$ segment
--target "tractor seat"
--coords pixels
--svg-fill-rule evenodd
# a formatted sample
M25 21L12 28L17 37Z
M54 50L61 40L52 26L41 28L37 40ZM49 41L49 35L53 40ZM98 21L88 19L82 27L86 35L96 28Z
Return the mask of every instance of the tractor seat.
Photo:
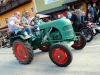
M10 32L9 35L11 37L18 35L23 35L25 33L21 31L19 31L16 35L15 32Z

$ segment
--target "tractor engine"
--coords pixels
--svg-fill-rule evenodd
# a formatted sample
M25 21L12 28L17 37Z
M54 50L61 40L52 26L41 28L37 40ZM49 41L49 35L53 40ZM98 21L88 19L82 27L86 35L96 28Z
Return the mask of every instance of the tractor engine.
M50 33L50 35L53 41L54 40L61 40L62 38L62 37L59 31L54 31Z

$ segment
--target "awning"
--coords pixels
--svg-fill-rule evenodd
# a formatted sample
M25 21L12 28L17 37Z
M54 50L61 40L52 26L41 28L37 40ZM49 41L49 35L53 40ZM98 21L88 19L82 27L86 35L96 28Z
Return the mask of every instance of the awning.
M68 9L67 8L67 6L60 6L55 8L54 8L43 11L36 13L39 14L48 14L53 13L59 11Z
M67 4L79 1L82 1L80 0L65 0L63 4Z
M50 15L38 14L36 15L39 15L40 19L41 18L49 17Z

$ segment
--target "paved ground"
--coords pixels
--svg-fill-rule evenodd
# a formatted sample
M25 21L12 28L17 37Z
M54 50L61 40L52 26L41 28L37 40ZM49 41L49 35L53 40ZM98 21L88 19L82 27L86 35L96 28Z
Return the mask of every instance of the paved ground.
M51 59L50 61L47 51L46 53L44 53L40 51L39 50L35 51L35 55L34 59L31 64L27 65L23 65L18 62L14 56L12 52L11 48L6 48L0 49L0 75L100 75L100 34L99 34L95 36L93 40L89 44L88 42L86 46L83 50L79 50L75 51L74 49L70 48L73 55L73 60L71 64L67 67L59 67L52 63Z

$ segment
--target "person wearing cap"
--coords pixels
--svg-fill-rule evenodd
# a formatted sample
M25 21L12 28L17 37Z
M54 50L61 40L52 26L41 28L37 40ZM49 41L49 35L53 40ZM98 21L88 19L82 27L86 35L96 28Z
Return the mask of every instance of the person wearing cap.
M41 33L40 32L39 25L43 23L43 22L40 18L40 16L36 14L34 18L33 18L31 23L34 23L30 25L33 25L32 29L31 27L32 31L36 30L35 31L37 35Z
M34 20L33 20L35 25L39 25L43 23L42 22L39 15L36 14L34 18Z

